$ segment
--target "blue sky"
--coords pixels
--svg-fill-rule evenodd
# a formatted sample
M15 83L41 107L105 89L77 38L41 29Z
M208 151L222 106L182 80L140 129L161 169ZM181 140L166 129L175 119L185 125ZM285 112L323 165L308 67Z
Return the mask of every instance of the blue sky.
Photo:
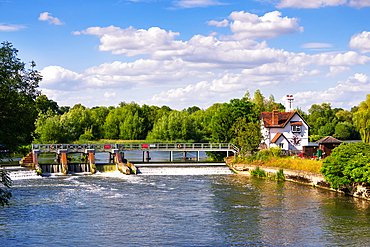
M122 101L161 106L166 105L179 110L193 105L206 108L217 102L227 102L233 98L241 98L248 90L252 95L258 89L268 98L272 93L276 100L283 103L285 94L294 95L295 105L307 111L312 104L331 103L333 107L341 107L348 110L365 99L370 90L370 0L230 0L185 0L169 1L163 0L131 1L127 0L85 1L80 0L34 1L0 0L0 42L9 41L19 50L18 57L27 64L34 59L43 77L40 87L41 92L62 106L80 103L88 107L117 105Z

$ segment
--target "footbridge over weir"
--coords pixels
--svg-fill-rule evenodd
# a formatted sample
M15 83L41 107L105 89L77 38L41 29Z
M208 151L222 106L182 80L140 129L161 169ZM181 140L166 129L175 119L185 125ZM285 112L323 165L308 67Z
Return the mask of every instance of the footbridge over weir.
M80 164L77 166L88 166L88 170L92 173L96 172L95 161L95 153L100 153L104 152L109 153L109 161L113 161L117 166L118 170L126 174L135 173L136 175L137 170L135 166L124 158L124 153L128 151L143 151L143 161L149 162L150 158L149 152L153 151L160 152L170 152L170 162L173 162L173 156L174 152L183 152L183 156L184 162L187 158L185 153L190 152L196 152L196 160L199 161L200 157L199 153L203 151L208 151L213 152L217 151L226 152L228 157L231 151L235 157L239 152L239 150L235 145L228 143L131 143L115 144L109 143L111 144L32 144L32 152L19 162L24 166L27 162L33 168L41 174L44 169L40 166L44 164L39 164L38 159L39 154L44 153L55 153L58 165L52 169L60 171L65 174L70 170L80 170L86 168L73 168L74 166L70 163L68 163L67 156L68 153L81 153L81 156L85 156L87 161L85 164ZM51 170L49 167L44 165L47 170Z
M114 154L119 153L124 154L125 151L143 151L143 161L149 161L149 151L161 151L170 152L170 161L173 161L173 152L184 152L184 156L186 159L186 152L197 152L197 160L199 160L199 152L204 151L220 151L227 152L227 157L231 151L235 155L239 153L239 149L234 145L230 143L125 143L121 144L32 144L32 153L55 153L59 154L64 153L85 153L106 152Z

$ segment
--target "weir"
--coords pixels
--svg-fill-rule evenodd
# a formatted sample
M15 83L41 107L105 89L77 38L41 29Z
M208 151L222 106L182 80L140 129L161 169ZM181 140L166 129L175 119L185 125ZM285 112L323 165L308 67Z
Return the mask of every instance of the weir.
M115 165L117 170L125 174L143 174L143 171L147 171L154 168L158 170L159 166L151 163L150 151L168 152L170 163L174 161L174 152L182 152L182 159L185 163L188 159L193 159L199 163L201 151L222 151L227 153L227 157L232 152L235 158L239 151L235 145L227 143L130 143L123 144L32 144L32 152L21 160L20 163L22 166L35 169L38 174L63 173L61 174L87 172L94 173L98 170L95 161L95 152L103 153L105 152L109 154L109 163L111 162ZM128 161L124 158L127 151L142 151L142 159L143 163L152 164L148 166L140 165L140 169ZM38 156L42 153L56 153L56 164L40 164ZM171 167L172 170L201 170L199 164L184 165L186 163L179 165L160 165L163 167ZM81 163L69 162L68 153L81 153ZM188 158L186 154L190 152L197 154L195 158ZM99 164L99 168L105 171L104 165ZM207 167L209 168L207 164L202 164L203 170ZM112 164L105 164L109 166ZM221 164L225 167L227 165Z

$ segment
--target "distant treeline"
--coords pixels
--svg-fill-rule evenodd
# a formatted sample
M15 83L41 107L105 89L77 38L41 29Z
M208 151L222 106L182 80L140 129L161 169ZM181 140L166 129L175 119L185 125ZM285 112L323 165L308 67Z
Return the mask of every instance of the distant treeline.
M78 104L71 108L67 107L59 107L54 101L50 100L44 95L39 96L35 102L39 114L35 123L34 142L39 143L69 143L75 141L107 139L166 141L215 142L233 142L244 131L254 127L242 124L258 123L261 111L272 111L275 107L284 112L285 108L281 103L276 103L273 96L266 99L258 89L253 98L247 93L242 99L233 99L228 103L216 103L206 109L201 109L195 105L181 111L173 110L167 106L158 107L158 106L139 105L133 102L129 103L121 102L118 107L98 107L88 108ZM298 108L298 111L311 127L310 134L312 142L324 136L330 135L342 140L357 139L361 138L359 132L354 123L354 115L360 107L353 107L350 112L339 108L331 108L330 102L319 105L312 105L307 114Z
M50 100L44 95L39 96L34 103L39 113L35 122L34 143L70 143L76 141L86 141L106 139L162 141L197 142L238 143L242 146L244 141L244 151L250 151L256 149L261 139L259 128L259 119L261 111L271 111L276 108L284 111L284 105L276 103L272 95L267 100L258 89L252 99L248 92L242 99L233 99L226 103L216 103L204 110L196 106L190 107L181 111L173 110L166 106L159 107L157 106L139 105L133 102L129 103L121 102L118 107L94 107L90 109L80 104L71 107L59 107L54 101ZM250 140L242 139L244 137Z

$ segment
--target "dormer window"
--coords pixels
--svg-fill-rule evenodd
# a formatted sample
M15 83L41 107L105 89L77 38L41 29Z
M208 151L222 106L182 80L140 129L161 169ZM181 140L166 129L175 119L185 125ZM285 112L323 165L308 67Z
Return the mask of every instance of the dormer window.
M291 123L292 132L295 133L301 133L302 122L291 122L290 125Z

